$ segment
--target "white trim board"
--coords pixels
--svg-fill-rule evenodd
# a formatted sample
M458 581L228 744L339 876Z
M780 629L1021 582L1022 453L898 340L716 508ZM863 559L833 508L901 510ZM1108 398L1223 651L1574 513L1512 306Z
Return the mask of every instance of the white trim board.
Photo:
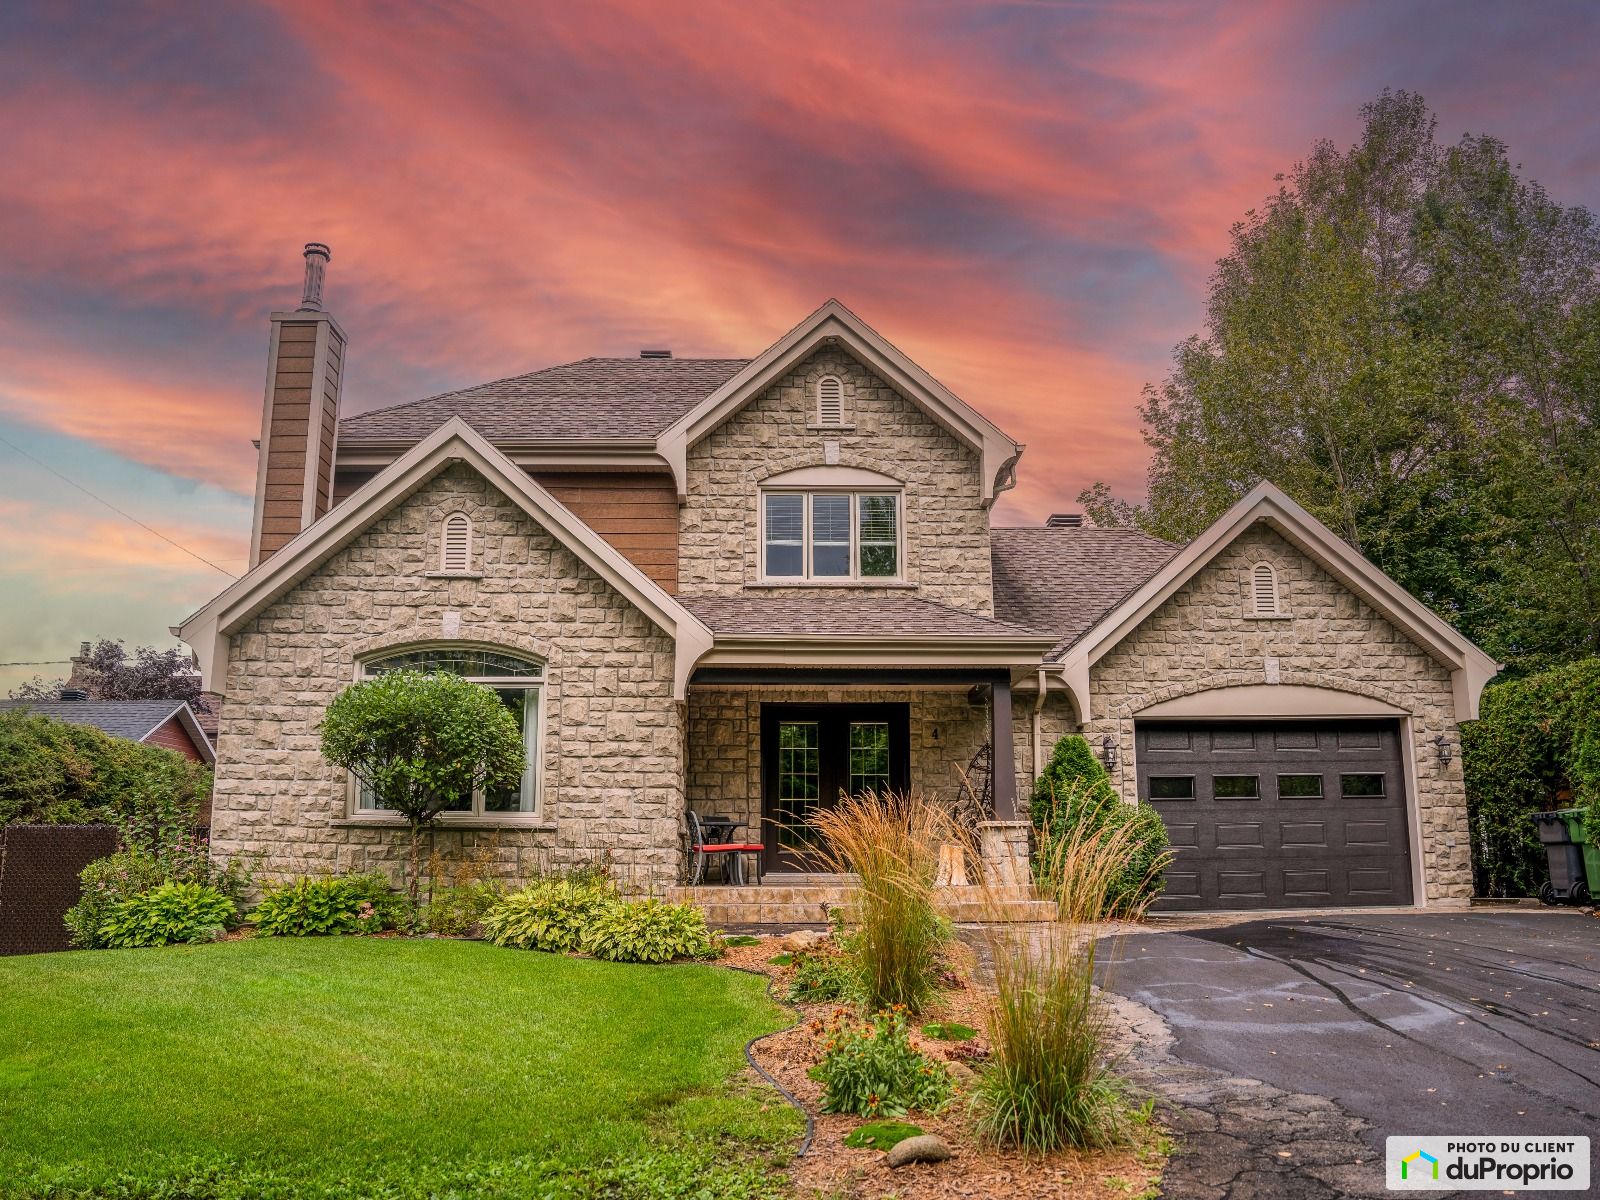
M452 462L461 460L475 469L671 637L675 643L674 698L683 700L694 663L711 647L712 635L704 624L458 416L454 417L361 487L355 493L172 630L196 651L207 690L223 691L231 635L284 592L314 572L327 559Z

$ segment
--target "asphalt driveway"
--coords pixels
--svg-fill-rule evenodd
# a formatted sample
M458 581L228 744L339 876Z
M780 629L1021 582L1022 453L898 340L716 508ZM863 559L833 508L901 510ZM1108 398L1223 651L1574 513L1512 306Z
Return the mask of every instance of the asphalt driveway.
M1572 910L1523 910L1249 918L1163 925L1106 941L1102 956L1105 985L1159 1014L1170 1026L1174 1057L1292 1093L1330 1098L1345 1112L1370 1124L1359 1136L1379 1154L1388 1134L1600 1134L1600 921Z

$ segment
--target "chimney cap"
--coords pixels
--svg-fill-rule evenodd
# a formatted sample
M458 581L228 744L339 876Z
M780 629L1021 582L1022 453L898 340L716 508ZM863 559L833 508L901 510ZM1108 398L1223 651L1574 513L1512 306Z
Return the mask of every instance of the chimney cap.
M655 346L657 347L643 347L638 354L641 359L671 359L673 355L671 348Z
M318 255L325 261L331 260L331 250L326 244L318 242L305 243L303 254L307 257Z
M1085 522L1084 513L1056 513L1050 515L1045 522L1047 528L1082 528Z
M84 658L88 658L91 653L91 642L87 640L80 641L79 657Z
M326 265L331 258L331 251L325 243L311 242L304 245L305 268L302 297L298 312L323 312L323 289Z

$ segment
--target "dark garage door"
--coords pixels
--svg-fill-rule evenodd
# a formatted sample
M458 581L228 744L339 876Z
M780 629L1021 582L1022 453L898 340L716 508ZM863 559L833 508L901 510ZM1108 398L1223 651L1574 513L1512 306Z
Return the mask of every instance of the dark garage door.
M1264 908L1410 904L1412 896L1409 844L1398 723L1390 721L1171 724L1141 721L1136 727L1139 798L1151 802L1167 826L1175 854L1160 909Z

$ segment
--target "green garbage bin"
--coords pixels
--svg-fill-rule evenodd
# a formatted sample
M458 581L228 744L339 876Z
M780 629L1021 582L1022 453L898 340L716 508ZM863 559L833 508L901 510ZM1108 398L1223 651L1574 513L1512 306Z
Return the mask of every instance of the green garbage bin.
M1571 841L1581 848L1588 888L1591 898L1600 897L1600 839L1588 835L1583 809L1568 809L1558 811L1567 828Z
M1576 841L1566 819L1568 811L1581 817L1580 810L1559 810L1534 813L1533 817L1539 839L1546 851L1549 878L1540 888L1538 898L1545 904L1569 903L1582 905L1590 901L1591 891L1587 882L1583 852L1586 846Z

